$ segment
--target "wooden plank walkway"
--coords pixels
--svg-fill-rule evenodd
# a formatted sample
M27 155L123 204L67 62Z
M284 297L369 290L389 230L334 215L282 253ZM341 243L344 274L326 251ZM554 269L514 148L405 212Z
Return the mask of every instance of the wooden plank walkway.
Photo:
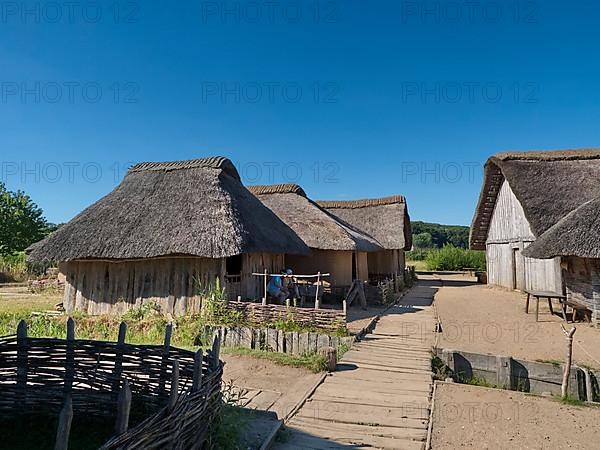
M326 378L298 412L286 425L290 432L286 442L277 444L272 448L277 450L324 449L424 449L426 441L432 388L431 351L434 341L435 318L431 305L434 295L441 283L432 278L420 280L412 290L380 319L374 331L344 355L338 366L338 370Z

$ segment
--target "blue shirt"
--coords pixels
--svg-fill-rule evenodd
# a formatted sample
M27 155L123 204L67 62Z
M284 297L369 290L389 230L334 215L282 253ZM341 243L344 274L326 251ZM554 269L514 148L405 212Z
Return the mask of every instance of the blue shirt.
M281 276L275 276L273 277L272 277L268 284L267 289L269 294L275 296L279 294L283 285Z

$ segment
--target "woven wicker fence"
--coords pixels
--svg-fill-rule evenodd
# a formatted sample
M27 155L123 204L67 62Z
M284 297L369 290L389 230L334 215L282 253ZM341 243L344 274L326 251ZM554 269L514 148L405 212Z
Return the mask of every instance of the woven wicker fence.
M319 329L328 330L335 330L346 325L346 316L345 312L337 310L306 308L278 305L264 305L259 303L237 302L228 302L228 308L242 313L244 322L257 325L266 326L278 320L291 320L303 326L311 326Z
M23 321L18 325L17 336L0 337L0 410L3 416L16 416L42 412L59 416L55 449L67 449L72 416L81 414L115 419L114 433L101 448L106 449L148 449L171 448L182 449L201 448L208 438L210 430L222 404L220 389L223 365L219 358L220 340L215 336L212 349L203 354L202 349L195 352L175 348L170 345L172 326L167 324L164 345L138 345L125 343L126 325L121 323L118 342L110 342L75 339L75 324L70 318L67 324L67 339L27 338L27 324ZM130 413L136 423L130 424Z

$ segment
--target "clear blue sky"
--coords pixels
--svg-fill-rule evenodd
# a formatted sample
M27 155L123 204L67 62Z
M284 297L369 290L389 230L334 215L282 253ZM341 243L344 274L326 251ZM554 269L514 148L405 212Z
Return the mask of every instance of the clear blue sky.
M400 194L407 196L412 219L469 225L480 188L483 162L496 151L600 146L600 84L600 5L593 1L484 2L471 6L462 2L339 1L263 2L140 1L116 3L112 0L69 8L61 2L24 2L32 11L24 11L21 2L3 2L0 23L1 92L0 117L1 179L12 189L24 189L43 208L49 220L63 223L114 188L131 162L185 159L225 154L238 164L246 183L298 181L314 199L347 199ZM231 11L223 16L223 4Z

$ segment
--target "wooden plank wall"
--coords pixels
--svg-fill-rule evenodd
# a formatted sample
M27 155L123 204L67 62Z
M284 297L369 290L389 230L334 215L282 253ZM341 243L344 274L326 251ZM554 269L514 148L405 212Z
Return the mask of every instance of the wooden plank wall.
M592 319L597 325L600 321L600 260L594 259L587 259L575 257L566 258L567 267L564 272L565 276L565 283L569 297L586 305L592 312Z
M295 273L302 274L315 274L319 272L332 274L326 280L335 286L350 286L352 283L352 251L323 250L312 249L310 256L304 256L286 255L286 263Z
M522 207L506 180L505 180L500 190L490 225L486 248L488 283L512 289L515 285L518 290L528 289L562 291L562 281L559 258L548 260L541 260L525 257L521 254L522 250L532 243L535 239Z
M184 257L174 257L132 261L113 262L105 261L75 261L61 264L60 268L66 279L63 301L67 313L77 310L91 315L112 314L121 314L132 308L139 308L146 302L156 302L164 313L169 313L175 316L200 312L201 300L198 294L198 285L207 286L215 283L218 276L222 279L225 272L224 259L219 259ZM270 272L281 270L284 266L284 255L266 253L244 254L241 284L242 297L256 299L262 298L263 278L251 276L251 272L263 272L265 268Z
M382 251L368 253L368 269L370 274L375 274L379 275L386 274L395 274L402 273L405 267L404 250L384 250Z

